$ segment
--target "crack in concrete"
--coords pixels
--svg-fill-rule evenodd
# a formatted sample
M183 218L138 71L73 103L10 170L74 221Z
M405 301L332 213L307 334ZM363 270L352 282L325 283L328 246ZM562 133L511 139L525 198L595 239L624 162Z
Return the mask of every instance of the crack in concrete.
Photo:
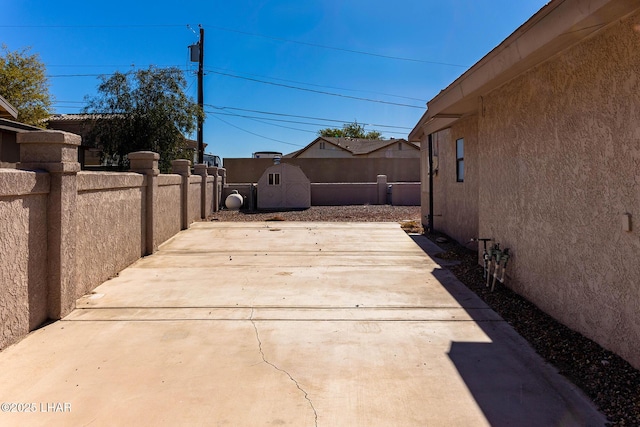
M304 395L304 397L308 402L314 414L314 418L315 426L318 427L318 415L313 403L309 397L308 393L302 388L296 379L292 377L290 373L267 360L267 359L262 348L262 342L260 338L258 329L256 324L253 318L254 312L253 307L251 310L250 321L253 326L258 344L260 353L262 358L263 362L272 367L278 371L284 373L296 386Z

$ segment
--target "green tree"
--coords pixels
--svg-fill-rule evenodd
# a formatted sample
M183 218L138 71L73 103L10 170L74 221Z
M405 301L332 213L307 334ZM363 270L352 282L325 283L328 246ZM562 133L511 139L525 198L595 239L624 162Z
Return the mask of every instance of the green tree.
M3 44L1 49L2 53L0 57L0 95L4 98L18 110L17 120L24 123L43 127L43 119L49 117L52 100L49 91L49 85L46 75L46 67L41 61L38 54L29 54L30 47L15 51L10 51L7 46Z
M128 164L127 153L145 150L160 153L160 170L167 173L170 169L171 161L178 158L191 158L192 150L187 150L185 135L195 130L197 119L203 113L197 104L185 94L186 80L182 71L176 67L158 68L152 66L147 69L132 71L125 73L117 72L109 77L102 76L97 95L93 97L86 97L87 105L83 112L93 114L87 138L87 145L101 148L103 159L109 159L122 168L126 168Z
M373 131L365 132L365 127L355 121L352 123L346 124L341 128L325 128L318 131L318 135L324 137L344 137L375 140L384 139L379 131Z

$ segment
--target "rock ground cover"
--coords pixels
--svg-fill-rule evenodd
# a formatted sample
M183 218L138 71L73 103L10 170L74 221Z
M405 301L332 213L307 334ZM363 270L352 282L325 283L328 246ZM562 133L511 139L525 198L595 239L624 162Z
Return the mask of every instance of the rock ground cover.
M616 355L556 321L527 300L498 283L494 292L490 292L482 277L482 268L478 263L478 253L456 243L441 233L427 233L427 237L434 241L439 238L438 245L444 251L437 256L442 259L460 261L455 265L448 267L460 281L479 296L520 334L525 338L538 353L589 396L609 419L611 426L640 426L640 372ZM367 205L363 206L315 206L305 210L291 211L220 211L208 218L212 221L314 221L339 222L399 222L404 230L410 233L422 233L420 207L402 207L383 205Z

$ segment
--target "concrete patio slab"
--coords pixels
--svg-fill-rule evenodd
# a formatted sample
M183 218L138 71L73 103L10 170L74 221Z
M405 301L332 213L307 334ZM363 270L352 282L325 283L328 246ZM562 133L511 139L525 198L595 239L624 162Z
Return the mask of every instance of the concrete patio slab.
M0 403L11 411L0 412L0 425L19 426L205 425L220 426L288 425L293 426L557 426L604 425L605 419L579 391L543 362L501 318L422 251L396 224L280 223L197 223L163 245L158 253L142 259L77 302L78 308L63 320L44 327L0 353Z

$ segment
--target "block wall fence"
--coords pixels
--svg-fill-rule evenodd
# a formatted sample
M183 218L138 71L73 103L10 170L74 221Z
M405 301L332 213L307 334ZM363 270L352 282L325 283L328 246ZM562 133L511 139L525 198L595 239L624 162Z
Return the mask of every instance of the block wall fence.
M193 175L189 160L177 160L172 163L172 174L160 174L158 167L159 154L151 152L137 152L129 154L130 172L82 172L76 155L81 138L74 134L58 131L36 131L17 134L20 151L19 169L0 169L0 350L17 341L47 321L62 318L75 308L75 301L140 258L157 250L158 246L195 221L201 220L217 210L220 204L226 171L222 168L195 165Z

